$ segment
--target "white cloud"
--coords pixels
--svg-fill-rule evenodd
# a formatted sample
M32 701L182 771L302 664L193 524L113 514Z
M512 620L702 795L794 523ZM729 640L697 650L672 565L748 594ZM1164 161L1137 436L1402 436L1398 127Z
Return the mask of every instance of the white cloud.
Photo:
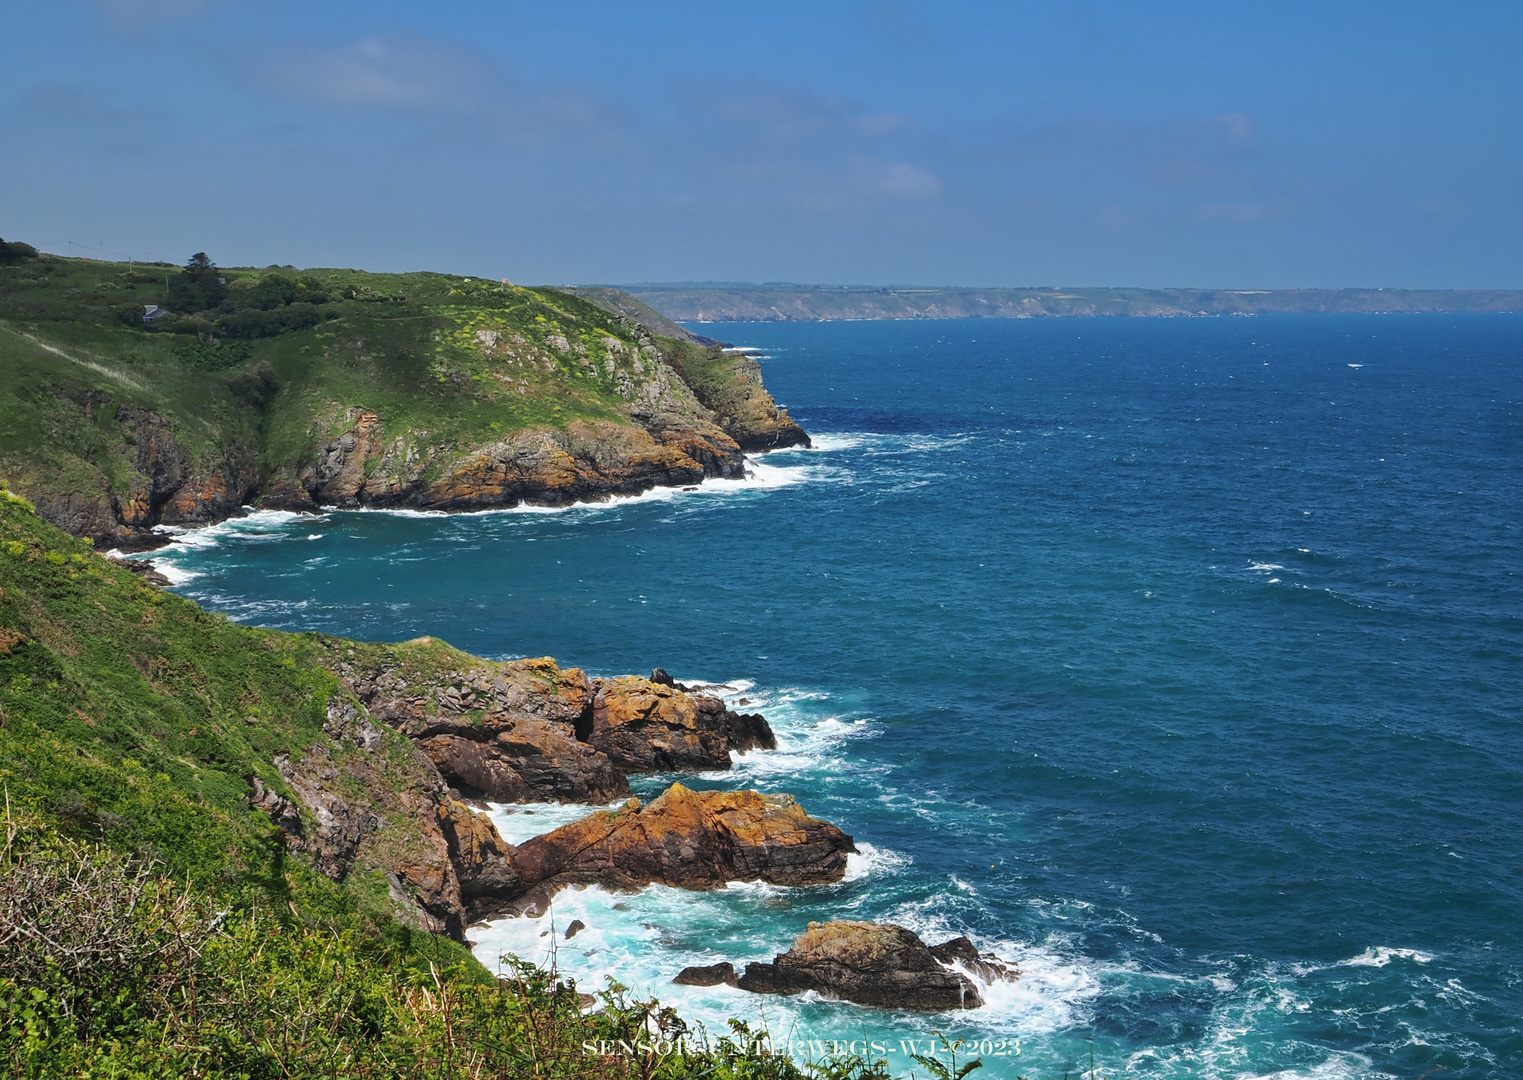
M258 66L262 81L270 88L329 106L343 108L397 108L422 111L463 110L509 88L506 79L469 50L440 43L419 35L368 36L340 49L326 49L303 42L266 50Z

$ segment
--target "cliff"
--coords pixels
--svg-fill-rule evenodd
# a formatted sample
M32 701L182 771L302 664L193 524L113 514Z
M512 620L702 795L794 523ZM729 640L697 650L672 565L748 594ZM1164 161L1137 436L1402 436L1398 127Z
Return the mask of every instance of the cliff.
M43 521L24 500L0 489L0 782L9 797L71 830L127 851L152 852L170 872L207 886L276 873L305 875L304 889L390 920L462 941L467 925L548 881L590 873L581 844L517 857L470 799L605 803L629 793L628 774L659 770L729 768L731 754L774 744L764 718L731 713L715 698L637 677L598 681L547 658L494 663L430 638L391 646L244 627L208 613ZM693 795L677 788L612 836L625 881L657 880L704 888L736 876L783 875L809 859L789 853L805 834L832 872L851 841L789 805L751 793ZM678 855L639 852L640 844L687 829L696 837ZM272 863L272 844L293 858Z
M1155 317L1305 313L1523 312L1523 290L1310 289L1252 290L1104 288L1029 288L1025 289L718 284L628 285L630 298L658 312L666 319L684 322L736 322L1120 316Z
M159 544L153 526L210 524L253 502L273 508L376 507L463 510L524 504L558 505L744 474L744 452L807 443L807 436L771 401L754 360L710 344L654 317L631 318L642 306L600 293L602 307L564 291L440 274L370 274L352 270L228 269L193 260L186 268L116 264L43 255L0 268L0 481L31 499L48 521L108 548L139 549ZM681 339L657 335L649 327L679 331Z

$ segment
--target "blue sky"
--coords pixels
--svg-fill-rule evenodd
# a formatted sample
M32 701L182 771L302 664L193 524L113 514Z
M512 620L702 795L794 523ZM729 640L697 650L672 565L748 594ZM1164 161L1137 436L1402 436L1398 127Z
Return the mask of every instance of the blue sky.
M994 285L1523 287L1523 5L1515 3L1050 4L832 0L735 4L348 0L0 0L0 234L63 252L180 259L202 248L222 263L440 270L547 283L701 280Z

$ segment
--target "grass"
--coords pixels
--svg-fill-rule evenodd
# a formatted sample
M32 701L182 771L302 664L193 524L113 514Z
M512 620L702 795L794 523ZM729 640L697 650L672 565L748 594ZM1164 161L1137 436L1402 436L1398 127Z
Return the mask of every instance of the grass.
M139 314L147 304L168 305L179 269L46 256L0 268L0 477L50 503L84 493L104 504L121 503L146 482L137 473L138 448L113 417L120 406L140 407L164 418L195 472L206 473L218 460L253 455L263 477L296 471L313 460L319 444L350 426L349 409L366 409L381 416L389 439L400 439L416 456L464 451L529 428L560 430L579 420L627 423L628 392L643 382L674 346L624 318L569 293L435 273L372 274L354 270L303 271L325 294L316 325L247 341L217 340L209 316L183 315L145 326ZM251 296L266 277L286 270L223 269L230 297ZM268 369L278 390L260 402L234 392L238 375Z
M376 835L385 839L339 883L319 874L248 801L251 775L284 792L274 756L324 742L325 705L340 689L323 656L380 647L239 626L159 589L40 519L26 500L0 489L0 789L5 793L0 858L0 1061L14 1077L614 1077L632 1080L862 1078L886 1075L882 1067L850 1058L810 1067L758 1051L744 1025L714 1036L690 1031L675 1012L610 985L588 1011L579 990L550 973L519 964L506 982L491 977L457 941L413 930L393 912L383 867L420 841L416 817L393 812ZM395 647L405 669L419 679L474 659L430 638ZM385 729L380 768L364 773L369 785L405 784L410 751L403 737ZM354 800L379 794L344 786L349 749L327 739L337 790ZM686 1037L684 1053L658 1052Z

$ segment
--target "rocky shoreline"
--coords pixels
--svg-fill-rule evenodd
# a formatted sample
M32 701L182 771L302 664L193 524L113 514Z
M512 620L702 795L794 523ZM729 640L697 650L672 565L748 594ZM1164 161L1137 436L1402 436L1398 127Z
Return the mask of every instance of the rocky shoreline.
M327 704L326 743L274 759L283 790L251 775L249 799L322 873L341 881L358 865L383 866L393 900L407 922L464 941L468 927L496 917L540 917L560 890L592 886L627 892L652 884L692 890L719 889L731 882L762 882L791 888L841 882L856 845L838 826L813 817L789 795L695 790L676 782L647 804L630 797L630 775L726 770L734 755L775 749L776 738L763 715L737 713L703 687L683 686L664 672L597 680L546 657L493 663L427 638L389 647L325 638L324 665L339 685ZM982 1005L982 985L1019 975L1012 964L977 952L965 937L930 948L907 929L867 923L814 924L771 963L687 970L677 981L774 994L815 993L871 1006L936 1011ZM516 845L506 842L486 813L487 803L586 803L588 815ZM397 847L385 823L398 809L411 816L424 842Z

